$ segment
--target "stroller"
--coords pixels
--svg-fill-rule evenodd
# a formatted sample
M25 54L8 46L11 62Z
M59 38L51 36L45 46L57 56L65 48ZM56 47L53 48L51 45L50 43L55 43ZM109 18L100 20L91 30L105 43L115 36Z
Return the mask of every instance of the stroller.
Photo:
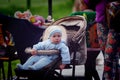
M86 27L86 21L84 17L82 16L67 16L69 17L64 17L55 21L50 25L59 25L64 26L67 32L67 39L64 37L67 41L67 44L70 49L71 57L71 63L72 67L71 67L73 71L72 72L72 77L75 77L75 65L81 65L85 63L86 59L87 52L86 43L85 31ZM47 30L48 29L44 29L38 28L33 25L26 20L24 20L8 17L9 16L0 15L0 18L3 18L3 21L0 21L1 23L5 24L5 26L4 26L13 36L14 42L15 40L15 45L18 55L19 58L22 64L32 55L28 54L27 54L24 52L25 48L29 47L33 47L31 46L36 43L42 38L43 40L46 39L44 35L45 35L45 30ZM57 80L65 80L64 75L62 75L54 69L58 68L59 63L61 60L61 58L57 58L57 60L56 60L50 64L46 66L42 69L38 70L20 70L16 68L15 71L17 78L16 80L19 80L23 78L26 79L31 80L35 79L35 80L39 79L44 80L52 79ZM5 22L5 21L10 21L6 26ZM69 77L71 77L70 75Z

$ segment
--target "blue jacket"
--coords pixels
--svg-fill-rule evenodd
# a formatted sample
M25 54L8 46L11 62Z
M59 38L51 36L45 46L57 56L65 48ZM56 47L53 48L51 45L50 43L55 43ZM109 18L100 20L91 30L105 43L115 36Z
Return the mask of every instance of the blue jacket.
M48 40L46 40L42 42L36 43L38 44L33 45L33 49L40 50L56 50L56 49L60 51L60 54L62 58L62 64L70 64L70 56L69 49L65 43L61 41L59 44L53 44L50 40L49 38ZM54 59L59 56L57 55L48 55L50 59Z

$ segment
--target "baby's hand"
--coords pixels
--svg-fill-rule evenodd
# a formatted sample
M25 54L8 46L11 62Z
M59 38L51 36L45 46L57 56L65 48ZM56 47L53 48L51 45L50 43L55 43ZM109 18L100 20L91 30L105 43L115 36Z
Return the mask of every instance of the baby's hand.
M65 68L66 64L62 64L59 66L61 70Z
M36 55L37 54L37 50L33 49L32 48L31 53L32 55Z

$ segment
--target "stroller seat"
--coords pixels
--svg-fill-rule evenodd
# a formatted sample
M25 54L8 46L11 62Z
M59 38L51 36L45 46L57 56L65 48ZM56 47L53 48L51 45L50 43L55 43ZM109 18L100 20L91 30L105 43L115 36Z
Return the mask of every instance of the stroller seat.
M80 59L79 60L77 64L81 65L85 63L86 59L87 52L86 54L87 51L86 46L86 39L85 35L86 31L86 25L87 23L84 17L82 16L67 16L69 17L64 17L55 21L55 22L51 24L53 25L59 25L64 26L67 31L67 45L68 45L70 49L71 55L71 57L73 52L75 52L73 51L78 52L78 56L80 56L80 57L76 59Z
M70 50L71 58L71 65L69 66L72 66L72 72L69 76L67 75L63 75L64 77L68 77L70 79L74 80L78 77L82 77L80 76L76 76L75 71L76 68L74 67L77 65L84 65L86 61L87 56L87 52L86 39L85 32L86 34L86 25L87 23L85 17L81 16L66 16L68 17L64 17L59 19L52 23L52 25L60 25L64 26L67 31L67 44ZM58 69L57 71L59 72Z
M58 68L59 65L61 61L60 51L58 50L38 50L38 54L43 55L51 55L56 54L60 56L57 58L49 64L41 69L37 70L23 70L16 68L15 71L17 78L18 79L20 79L20 77L26 77L31 80L35 79L35 80L39 79L44 80L57 79L58 80L59 77L59 80L64 80L60 78L62 78L60 74L57 73L54 69ZM54 26L51 26L46 29L45 30L42 37L42 41L43 41L49 38L49 32L50 34L49 29L54 28ZM62 35L64 35L64 37L61 37L63 38L61 39L65 41L67 37L66 32L66 30L61 26L57 26L61 28L59 29L62 29ZM28 49L28 52L26 49L26 53L27 51L29 54L30 49ZM53 75L56 74L56 76Z

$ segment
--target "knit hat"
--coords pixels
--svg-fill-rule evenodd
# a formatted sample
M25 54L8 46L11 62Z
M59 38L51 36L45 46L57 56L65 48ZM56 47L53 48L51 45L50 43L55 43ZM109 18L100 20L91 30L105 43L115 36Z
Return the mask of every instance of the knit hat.
M61 33L59 34L62 35L62 33L61 29L57 26L54 26L50 28L49 31L49 39L53 34L57 33Z
M67 42L66 43L67 39L67 35L66 30L63 26L57 25L52 25L48 27L47 27L43 35L43 41L49 39L55 32L59 32L62 36L61 38L63 42L64 41L66 44Z

